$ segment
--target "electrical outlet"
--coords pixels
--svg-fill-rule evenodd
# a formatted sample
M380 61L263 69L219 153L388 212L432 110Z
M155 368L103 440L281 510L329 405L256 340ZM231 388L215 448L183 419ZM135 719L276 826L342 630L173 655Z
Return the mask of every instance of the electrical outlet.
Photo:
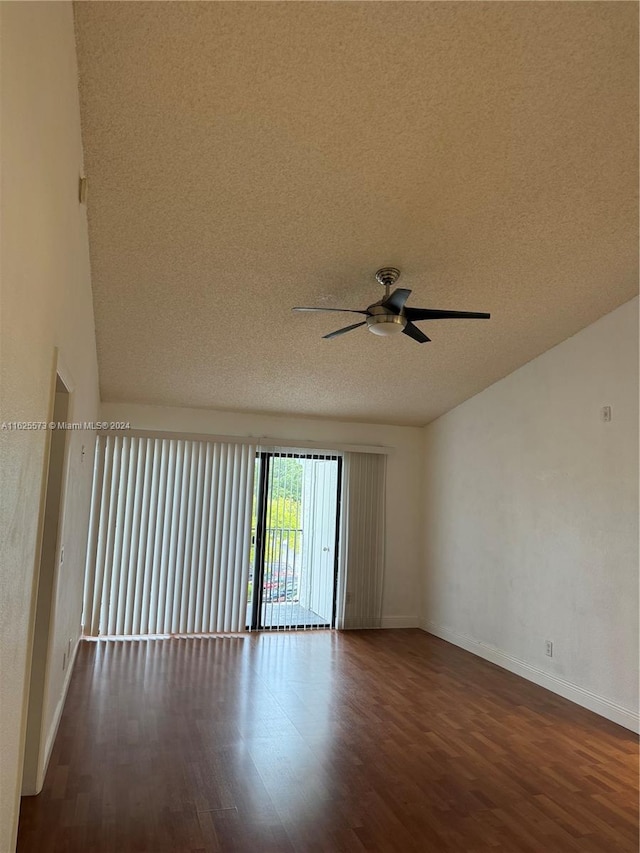
M545 641L545 654L550 657L554 656L553 655L553 642L549 640Z
M604 406L601 410L601 416L603 422L611 422L612 418L612 413L611 406Z

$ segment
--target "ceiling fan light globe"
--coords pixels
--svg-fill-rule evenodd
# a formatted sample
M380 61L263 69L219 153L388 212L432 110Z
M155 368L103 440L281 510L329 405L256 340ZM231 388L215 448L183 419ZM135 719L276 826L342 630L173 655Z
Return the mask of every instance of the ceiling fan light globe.
M383 322L370 326L369 327L369 331L378 336L394 336L398 333L402 332L402 327L397 324Z
M406 325L406 318L396 315L375 315L367 318L367 326L369 331L378 336L392 336L401 333Z

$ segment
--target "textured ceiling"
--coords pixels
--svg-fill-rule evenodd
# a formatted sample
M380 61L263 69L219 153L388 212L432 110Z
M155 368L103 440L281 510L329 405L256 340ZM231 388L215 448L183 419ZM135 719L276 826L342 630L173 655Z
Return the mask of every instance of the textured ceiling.
M102 400L333 417L384 423L423 425L637 294L638 268L637 199L637 3L604 3L394 3L146 3L84 2L75 4L85 162L89 183L90 245ZM362 328L330 342L320 336L357 320L354 314L293 314L294 304L363 308L383 295L372 274L382 265L399 266L413 306L493 312L490 321L446 320L419 324L433 340L421 346L406 337L379 339Z

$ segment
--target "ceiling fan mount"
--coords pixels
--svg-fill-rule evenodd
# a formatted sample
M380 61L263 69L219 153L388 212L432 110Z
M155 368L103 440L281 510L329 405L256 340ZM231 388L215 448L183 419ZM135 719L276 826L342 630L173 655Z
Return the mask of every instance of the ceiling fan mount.
M400 270L393 267L383 267L376 272L375 277L380 284L386 288L392 288L400 276Z
M315 307L293 307L294 311L319 312L341 312L363 314L366 319L323 336L326 340L337 337L366 324L369 331L379 336L390 336L402 332L420 344L431 340L422 330L415 325L416 321L451 318L464 319L489 319L491 314L486 313L414 308L405 306L412 290L401 288L397 288L391 292L400 275L400 270L393 267L383 267L376 272L375 278L386 290L383 298L364 309L325 308Z

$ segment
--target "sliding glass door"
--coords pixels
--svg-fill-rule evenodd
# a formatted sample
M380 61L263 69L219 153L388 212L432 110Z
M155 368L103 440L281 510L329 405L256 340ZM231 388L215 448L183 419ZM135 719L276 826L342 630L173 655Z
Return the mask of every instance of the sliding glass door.
M338 523L340 507L341 458L334 456L262 452L258 458L256 468L252 538L253 556L248 592L247 627L254 629L288 629L330 627L334 626L338 548Z

